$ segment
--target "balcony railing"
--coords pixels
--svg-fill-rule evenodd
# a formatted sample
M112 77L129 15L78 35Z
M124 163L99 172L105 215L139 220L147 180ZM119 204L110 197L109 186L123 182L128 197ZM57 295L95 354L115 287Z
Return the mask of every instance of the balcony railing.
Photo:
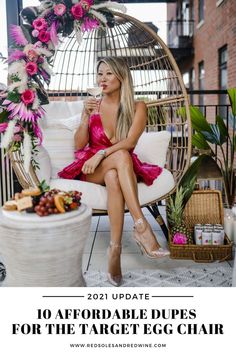
M168 22L167 23L167 28L168 38L167 42L169 47L172 48L187 48L192 47L192 39L194 31L194 21L192 20L189 21L185 20L172 20Z

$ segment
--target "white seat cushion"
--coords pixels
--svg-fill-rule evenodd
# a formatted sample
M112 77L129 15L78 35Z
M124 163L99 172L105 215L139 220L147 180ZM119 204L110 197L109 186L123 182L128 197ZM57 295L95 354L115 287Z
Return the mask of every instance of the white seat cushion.
M88 205L93 209L102 210L107 210L107 192L105 187L98 184L76 180L58 179L51 179L50 184L50 188L56 188L67 191L72 190L79 190L82 194L82 202ZM161 174L154 182L151 186L147 186L146 184L142 183L138 183L138 189L139 201L141 206L157 199L159 199L167 193L171 191L175 184L174 179L171 173L164 168Z

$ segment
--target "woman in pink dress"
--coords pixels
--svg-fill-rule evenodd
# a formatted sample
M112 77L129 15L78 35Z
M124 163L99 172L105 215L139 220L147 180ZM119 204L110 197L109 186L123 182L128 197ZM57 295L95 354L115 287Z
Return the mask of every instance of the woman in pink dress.
M115 286L119 286L122 282L122 274L120 261L122 234L124 218L124 208L126 204L134 221L134 239L148 258L159 258L169 255L169 251L161 248L149 224L145 218L140 207L137 192L137 181L142 181L150 186L163 170L158 166L141 162L133 151L140 136L144 131L147 120L147 109L145 103L140 101L135 103L132 79L130 71L124 60L112 57L108 57L99 61L97 67L97 84L102 87L103 95L99 103L95 98L88 98L85 102L80 125L75 134L75 145L77 150L75 154L76 160L71 164L63 169L59 174L61 178L85 180L89 182L105 185L108 193L107 207L110 223L111 239L108 251L108 281Z

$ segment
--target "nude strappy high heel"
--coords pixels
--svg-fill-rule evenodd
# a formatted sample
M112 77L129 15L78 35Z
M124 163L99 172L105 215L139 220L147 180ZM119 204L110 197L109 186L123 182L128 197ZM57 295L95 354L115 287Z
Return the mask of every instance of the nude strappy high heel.
M149 258L162 258L169 255L171 253L166 249L161 248L157 242L154 234L149 224L145 219L141 218L135 222L134 227L134 231L133 235L134 239L140 248L142 252L143 253Z
M121 245L113 242L110 242L110 244L107 251L108 255L108 269L107 278L110 283L114 286L120 286L122 282L122 276L120 266L120 265ZM116 267L114 268L118 268L117 274L113 274L109 271L109 267L110 269L112 265Z

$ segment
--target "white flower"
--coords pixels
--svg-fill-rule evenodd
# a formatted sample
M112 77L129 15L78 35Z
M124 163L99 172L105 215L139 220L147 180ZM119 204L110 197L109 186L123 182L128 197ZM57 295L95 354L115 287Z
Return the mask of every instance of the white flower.
M28 84L27 79L26 81L22 81L14 82L13 83L9 85L8 90L9 91L13 91L16 87L19 93L23 93L27 88L28 90Z
M28 86L28 82L23 83L22 81L20 86L19 84L18 91L20 94L22 93L29 88Z
M105 16L99 12L94 10L95 9L91 9L90 7L90 13L94 15L94 17L95 17L100 21L104 23L105 25L107 24L107 20Z
M121 11L125 13L127 10L127 8L122 4L115 2L109 1L107 1L100 4L94 5L92 5L91 8L96 10L99 9L104 8L113 9Z
M45 60L42 64L42 68L51 76L54 75L53 71L52 70L49 66L47 62Z
M25 66L25 62L24 60L20 60L15 62L14 62L9 65L9 69L8 71L9 75L18 75L20 80L21 78L22 80L26 78L26 80L28 80L28 76L26 72Z
M12 141L14 134L14 129L16 122L15 118L14 120L11 120L8 124L7 130L6 131L3 136L1 144L1 148L7 148Z
M54 4L53 1L48 0L45 0L41 1L40 7L39 5L38 7L39 11L42 11L46 9L52 8Z
M79 45L82 43L82 39L83 39L82 35L82 31L81 31L79 22L78 21L74 21L74 28L76 36L76 39Z
M40 101L36 93L35 98L32 106L32 110L37 110L38 109L40 105Z
M30 135L26 132L24 132L23 149L24 159L24 163L23 163L26 173L29 173L30 165L31 161L32 149L32 144Z
M34 50L36 51L38 55L42 55L40 54L47 56L45 57L49 57L53 55L53 53L45 48L41 47L38 48Z

